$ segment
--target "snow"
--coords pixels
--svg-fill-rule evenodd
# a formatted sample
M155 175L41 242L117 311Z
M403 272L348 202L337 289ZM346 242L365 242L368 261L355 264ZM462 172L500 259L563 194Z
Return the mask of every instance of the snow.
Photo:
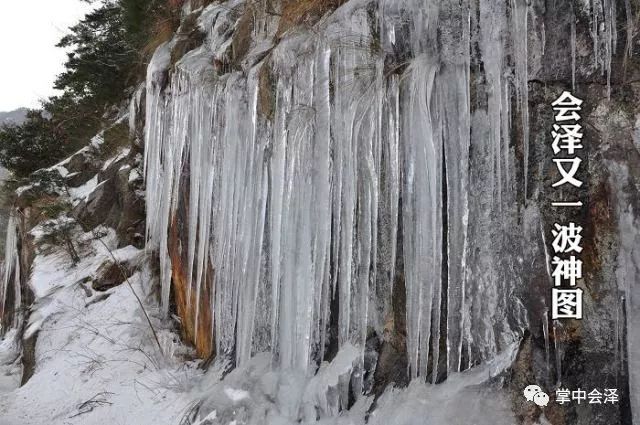
M129 175L128 181L130 184L137 181L141 179L142 177L138 169L133 168L135 169L132 169Z
M22 373L22 366L20 362L20 345L16 342L17 334L17 329L12 329L4 335L3 339L0 339L0 399L6 393L10 392L19 387Z
M102 172L108 169L111 165L125 158L129 155L131 149L129 148L123 148L125 149L120 149L118 153L114 156L105 162L102 168Z
M25 185L16 189L16 191L15 191L17 196L21 196L24 192L33 188L33 185Z
M84 155L89 156L93 154L104 142L104 132L102 131L91 139L88 145L82 148L72 155L49 168L46 170L58 170L63 177L68 175L68 171L66 167L70 162L73 157L77 155Z
M98 182L98 175L96 174L95 176L84 184L76 188L69 188L69 194L72 200L79 202L86 200L87 196L93 192L97 188Z
M99 266L112 258L106 248L90 234L81 235L89 244L82 253L82 262L72 268L64 251L39 250L34 262L31 282L36 298L26 336L37 333L35 375L23 386L14 390L19 379L20 365L12 362L14 333L8 333L0 343L0 393L5 392L0 401L0 425L84 424L155 424L174 424L179 422L189 401L184 392L199 373L192 365L181 360L190 351L178 343L179 337L168 330L154 315L154 303L144 303L162 340L164 354L160 353L139 305L130 291L135 290L143 300L150 300L151 275L141 258L143 252L133 247L115 249L114 231L108 231L104 241L119 261L138 262L138 271L129 279L132 289L126 283L101 293L92 289L91 279Z
M513 178L517 169L511 117L520 116L526 198L529 149L527 39L530 8L525 0L512 0L510 5L481 0L456 15L438 0L384 0L379 14L382 46L391 55L401 41L410 47L408 66L399 74L386 72L383 56L371 49L370 0L349 1L310 32L291 31L273 50L269 62L251 63L272 46L266 39L254 39L243 70L219 74L214 62L227 52L242 0L207 5L198 23L208 35L204 45L186 54L170 73L172 41L155 51L147 72L144 168L147 207L146 247L160 257L159 306L145 302L157 330L159 350L130 290L149 300L151 279L144 265L144 254L132 247L119 249L112 229L103 239L116 258L141 267L129 282L99 294L90 286L97 269L113 255L90 234L80 235L84 244L82 261L70 269L67 252L40 248L33 264L32 286L36 299L25 335L38 335L35 377L0 402L0 425L55 423L176 423L186 414L197 424L363 424L374 399L363 393L364 348L370 331L381 335L390 312L397 253L401 251L407 298L407 350L411 383L408 389L386 389L368 423L396 425L459 423L514 424L506 394L487 385L512 365L522 329L511 295L521 280L500 268L523 258L510 253L502 258L504 243L493 235L507 233L510 219L502 214L516 199ZM189 169L188 231L185 240L188 303L195 302L195 329L200 321L202 288L208 277L216 280L208 306L214 319L216 362L203 377L189 362L181 368L177 360L188 352L168 326L172 265L168 252L169 224L178 207L180 185ZM597 66L609 73L614 47L615 1L605 0L592 14ZM620 274L631 277L638 271L637 237L627 205L618 205L621 229ZM258 100L262 67L270 66L275 73L273 119L266 124ZM0 365L10 377L0 388L15 388L15 347L5 339L0 346ZM330 304L338 298L337 357L326 360ZM483 75L470 74L470 32L475 27ZM471 111L470 78L478 78L487 104ZM78 202L98 188L97 177L69 193ZM139 89L130 106L130 128L134 130L143 89ZM472 200L485 197L492 205L480 211L472 209ZM557 327L545 323L546 348ZM433 382L446 374L447 380L438 386L424 382L430 373ZM627 297L628 311L637 310L635 298ZM99 147L105 139L98 134L90 147ZM129 153L125 151L104 165L104 169ZM446 347L446 365L441 364L441 347ZM142 178L134 168L128 182ZM41 241L46 229L31 231ZM347 412L351 390L356 400ZM632 388L637 388L640 377L633 375ZM436 32L437 25L454 30ZM64 176L64 161L56 166ZM634 283L623 280L628 292ZM575 34L570 39L575 57ZM510 109L515 94L517 111Z
M226 388L224 391L231 401L236 402L249 398L250 394L247 391L230 388Z

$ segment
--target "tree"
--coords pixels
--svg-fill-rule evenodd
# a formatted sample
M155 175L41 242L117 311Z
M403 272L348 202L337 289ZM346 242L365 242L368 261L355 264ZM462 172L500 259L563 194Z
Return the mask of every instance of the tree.
M104 0L101 6L85 16L78 24L70 28L70 34L62 38L57 47L73 49L68 55L64 71L56 80L55 87L79 99L94 98L95 103L113 104L123 99L126 93L125 89L133 83L141 64L141 52L149 39L153 37L152 30L156 21L165 19L175 11L162 0Z
M154 22L167 20L175 11L162 0L84 0L101 4L70 29L70 33L61 39L57 46L69 50L64 72L57 77L54 87L63 93L43 102L43 112L31 111L23 125L10 125L0 128L0 163L19 177L26 177L37 169L53 165L66 155L86 144L97 133L112 107L121 103L128 95L127 88L136 83L141 69L144 47L153 36Z
M122 99L129 82L127 76L131 66L137 60L137 51L128 43L125 29L123 25L123 11L118 3L107 3L90 13L78 24L70 28L71 32L60 41L57 46L63 48L72 48L65 65L66 70L59 75L55 83L55 88L61 90L79 100L94 98L96 103L105 104L112 104Z
M63 158L66 152L64 140L60 131L53 126L51 120L43 116L42 111L29 111L26 121L21 125L10 124L0 127L0 163L18 177L27 177L34 171L53 164Z

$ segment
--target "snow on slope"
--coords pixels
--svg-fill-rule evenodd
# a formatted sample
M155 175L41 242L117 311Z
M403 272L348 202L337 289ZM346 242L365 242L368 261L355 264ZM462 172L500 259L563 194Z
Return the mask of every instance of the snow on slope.
M88 244L81 263L71 268L66 252L59 250L40 250L33 265L32 284L37 297L27 333L38 331L35 374L24 386L0 397L0 425L90 424L173 424L178 422L188 402L181 393L197 373L192 364L177 360L186 349L174 343L179 338L167 330L162 330L162 323L153 319L165 354L173 354L174 357L161 355L140 308L127 283L100 293L92 289L92 279L101 263L111 259L111 255L99 240L91 240L92 234L85 234ZM115 244L116 240L111 230L103 240L119 260L135 261L142 258L143 253L130 246L116 251ZM149 271L144 266L129 279L133 288L143 299L147 298L150 279ZM0 378L0 389L18 383L20 370L14 366L9 374ZM12 346L7 337L0 345L0 362L12 355ZM145 306L153 312L152 303Z
M8 332L4 339L0 341L0 400L3 394L12 391L19 386L22 369L19 353L18 346L16 343L16 331L15 329ZM0 424L2 420L0 419Z

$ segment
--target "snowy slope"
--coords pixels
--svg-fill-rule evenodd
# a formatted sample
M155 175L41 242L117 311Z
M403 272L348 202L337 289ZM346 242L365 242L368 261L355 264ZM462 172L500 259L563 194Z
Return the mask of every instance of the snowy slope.
M27 330L27 335L37 332L35 375L24 386L0 398L0 425L97 424L111 423L116 424L171 424L176 422L188 402L182 399L181 392L197 372L190 365L177 360L174 343L179 337L161 328L163 324L155 320L164 353L160 353L141 309L131 291L135 290L140 297L144 299L150 283L150 274L144 266L130 278L132 289L126 283L101 293L92 289L92 278L101 264L112 259L107 246L120 261L142 261L143 252L131 247L116 250L113 232L108 232L103 242L93 239L93 233L80 235L79 239L88 240L81 263L72 268L66 252L58 248L46 253L42 245L33 265L32 286L37 298ZM8 375L0 379L0 392L19 381L20 368L4 366L0 371ZM13 354L9 335L0 345L0 363ZM149 304L146 309L154 310Z

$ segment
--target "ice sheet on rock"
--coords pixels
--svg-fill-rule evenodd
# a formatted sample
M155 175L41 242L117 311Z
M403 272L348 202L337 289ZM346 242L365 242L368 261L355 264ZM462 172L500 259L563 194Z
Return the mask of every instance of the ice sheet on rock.
M480 425L510 425L517 422L511 410L510 394L503 393L499 390L487 388L486 383L509 368L515 359L519 344L515 343L489 363L464 372L451 374L446 382L440 385L427 385L415 379L406 389L388 389L378 400L376 409L372 412L367 423L374 425L432 425L466 423L472 423ZM461 409L462 404L465 408Z
M587 13L591 20L591 36L593 44L593 49L594 69L606 77L608 91L609 97L611 90L611 71L612 59L617 46L617 11L616 0L602 0L591 2L590 10Z
M621 293L621 307L626 313L626 346L629 377L629 394L637 394L640 389L640 356L637 348L640 344L640 299L638 295L640 279L640 224L637 211L635 211L629 199L630 194L626 191L625 186L632 178L626 165L612 162L607 167L611 173L610 183L616 192L616 200L615 211L617 219L620 242L618 253L616 275L619 289ZM631 396L631 409L634 421L640 420L640 398Z
M525 200L528 195L528 174L529 152L529 137L528 84L529 80L528 73L528 38L529 32L528 28L529 2L525 0L511 0L511 6L512 22L510 26L512 42L512 53L515 63L515 91L517 100L518 110L520 113L523 144L523 175ZM510 102L510 96L505 96L505 102Z
M349 401L349 385L352 373L360 361L360 349L348 344L341 348L336 357L329 363L323 363L315 375L307 383L302 400L302 408L306 421L312 422L318 414L322 417L336 417L342 409L347 409Z
M365 0L348 2L320 22L314 32L293 32L283 38L267 60L243 71L222 72L215 64L226 56L240 1L209 5L198 20L208 35L205 43L179 60L169 82L166 72L169 45L162 46L154 56L148 73L145 172L148 205L153 205L147 224L148 247L160 253L163 307L168 308L171 266L167 251L168 230L183 192L188 192L187 277L187 300L198 324L207 303L215 323L213 334L217 353L233 353L240 368L257 352L271 351L276 366L309 372L323 359L329 339L330 305L337 301L337 347L359 346L361 360L370 331L381 335L390 315L392 287L398 273L403 273L406 287L408 348L411 374L436 380L490 358L518 337L507 317L510 305L504 295L513 293L519 281L511 276L515 255L502 236L516 218L500 216L517 197L512 181L518 167L511 141L511 97L517 96L527 147L526 54L509 55L526 44L527 5L514 0L514 14L486 0L464 8L456 1L384 1L380 15L381 46L370 48L375 32L367 9L377 3ZM481 90L486 102L471 117L469 44L473 27L483 61L486 80ZM408 67L388 69L383 56L394 54L395 44L410 41ZM360 390L362 359L353 369L355 392ZM471 232L480 239L482 255L472 255ZM212 300L202 300L203 284L213 281ZM269 97L262 93L265 73L271 74ZM503 262L488 246L511 252ZM436 22L445 22L450 30L437 35ZM401 252L403 270L396 270L397 253ZM265 47L254 39L251 48L258 52ZM485 195L496 205L478 204ZM482 271L471 279L467 269Z
M133 95L130 101L128 117L129 121L129 131L130 137L135 136L136 132L136 127L138 120L140 116L142 105L142 99L145 92L145 84L143 83L138 86Z
M222 379L215 366L190 393L200 400L198 416L201 424L206 417L215 417L215 423L226 424L237 422L249 425L272 424L316 423L318 415L322 418L319 423L335 424L342 423L336 416L340 408L348 403L350 372L359 360L359 349L349 345L343 348L332 362L323 364L315 376L309 376L294 369L271 369L272 360L269 355L260 354L247 361L244 366L235 369ZM353 415L353 421L345 421L344 423L364 423L364 415L372 400L354 406L344 417Z
M448 381L440 385L427 384L421 379L413 380L408 388L389 388L376 402L376 408L372 410L373 397L361 397L348 410L344 408L350 397L350 374L359 362L360 350L352 345L345 345L331 362L323 363L314 377L292 369L272 369L270 355L259 354L221 379L220 370L216 365L199 381L190 394L196 398L198 407L195 423L203 423L207 417L215 424L241 423L247 425L313 423L328 425L362 425L366 423L378 425L407 425L468 423L510 425L515 423L508 394L487 384L500 379L514 362L518 351L519 341L509 346L492 361L462 373L452 373ZM469 408L460 409L461 403Z

